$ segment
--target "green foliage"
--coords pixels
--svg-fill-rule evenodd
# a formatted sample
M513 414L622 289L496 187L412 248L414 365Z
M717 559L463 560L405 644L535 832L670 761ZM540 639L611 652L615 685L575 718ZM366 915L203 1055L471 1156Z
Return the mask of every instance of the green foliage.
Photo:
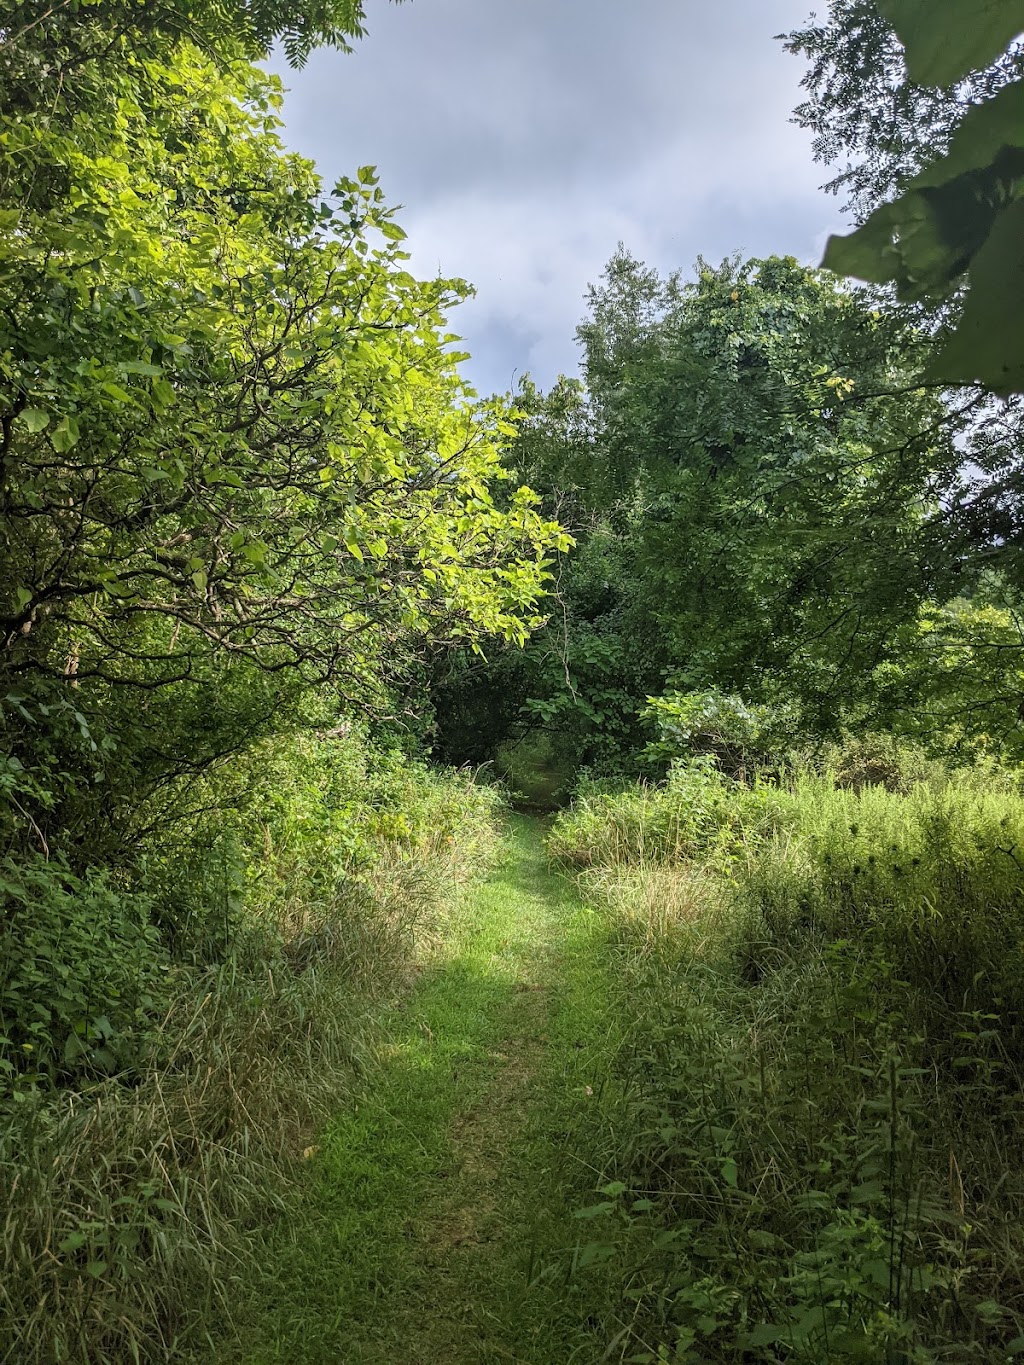
M858 791L871 786L906 795L918 784L929 783L943 785L951 778L948 764L931 758L921 746L891 734L868 733L844 736L841 741L817 746L811 756L797 756L793 764L798 772L823 776L837 788ZM960 770L960 779L975 782L981 778L998 787L999 782L991 767L980 765L972 772ZM1012 786L1012 779L1007 773L1004 780Z
M271 743L204 781L209 810L150 848L143 874L166 945L156 941L145 895L116 887L101 874L78 878L52 863L20 861L2 873L10 936L3 938L4 1022L20 1075L0 1088L0 1177L6 1196L0 1247L0 1354L28 1365L74 1360L209 1358L211 1326L229 1332L240 1310L238 1267L265 1257L267 1228L299 1200L307 1156L326 1122L348 1103L384 998L393 998L436 937L451 891L490 856L500 802L496 792L385 753L351 735ZM78 1088L46 1085L47 1057L51 1071Z
M487 860L492 836L491 819L501 807L501 796L495 789L475 784L469 774L443 774L397 751L368 746L353 727L347 736L330 739L299 736L286 744L266 745L247 758L238 775L246 784L245 805L238 818L243 845L262 852L247 874L249 903L257 915L281 916L294 903L303 922L333 922L336 905L378 899L390 874L408 888L422 878L429 889L434 869L450 862L453 874L461 875ZM404 937L420 927L411 903L406 914L396 904L393 928ZM386 934L390 917L386 915L376 929Z
M148 1037L164 1011L168 995L168 958L150 918L151 904L145 895L115 886L103 872L76 878L64 864L37 859L0 864L0 900L3 906L0 951L0 1085L17 1073L23 1083L70 1074L123 1072L139 1065Z
M559 814L549 835L548 848L554 857L568 866L579 869L609 865L637 865L653 860L690 858L713 849L724 854L733 846L743 788L722 777L710 755L703 755L686 766L675 767L663 787L636 786L623 792L584 791L568 810Z
M8 412L4 422L11 574L5 631L15 667L57 672L55 653L76 658L76 677L142 682L180 678L217 648L269 669L308 663L323 676L359 668L359 655L338 643L386 630L390 638L441 627L459 639L482 630L522 636L515 609L538 587L542 554L516 554L540 526L523 491L499 514L487 490L497 470L495 413L474 413L446 354L440 310L457 295L447 282L420 286L402 269L401 238L370 169L338 184L329 205L309 164L283 155L275 134L277 85L243 66L221 74L186 47L164 67L126 62L105 78L84 133L50 124L39 138L9 119L9 217L4 254L4 286L19 302L5 341ZM70 198L24 206L27 188L64 167ZM58 505L81 506L83 516L47 542ZM233 199L238 183L259 185L259 192Z
M576 534L579 544L558 576L559 602L547 627L528 643L522 660L531 686L520 712L522 723L547 733L555 754L564 766L598 775L634 773L645 736L640 714L645 694L663 683L664 643L656 623L645 609L632 538L601 521Z
M1024 32L1024 7L1019 0L976 0L967 4L949 0L926 4L919 0L880 0L879 9L892 24L907 51L908 74L916 83L947 86L965 77L973 70L990 65L1005 51L1011 40Z
M742 695L746 704L776 707L796 734L835 735L843 726L893 724L896 689L879 682L915 648L921 602L965 590L976 571L964 524L951 529L948 508L974 507L957 438L968 417L948 410L916 381L931 341L911 323L791 260L698 262L695 279L662 278L620 250L591 294L589 316L578 331L584 347L586 389L562 381L545 399L527 384L522 395L526 417L507 459L537 486L548 512L568 516L579 548L558 569L559 605L512 669L503 658L471 688L491 687L487 719L499 714L502 739L517 727L544 731L567 760L593 776L636 776L649 734L641 714L647 697L673 692Z
M506 786L510 798L518 808L539 811L555 810L566 800L575 775L573 765L566 761L560 746L553 743L550 732L528 731L514 742L498 748L494 762L495 773Z
M54 56L69 48L81 60L82 49L91 55L102 48L103 35L113 31L128 35L135 43L186 39L224 60L242 51L248 57L265 57L275 43L280 43L290 64L301 67L314 47L325 45L349 51L351 40L364 36L365 6L362 0L305 0L300 4L271 0L159 0L141 7L130 0L77 0L73 3L55 3L41 13L37 4L13 2L4 18L4 47L20 57L24 48L46 46Z
M795 119L812 134L815 159L830 166L833 176L825 188L842 197L859 222L884 201L897 196L908 180L945 150L966 108L984 102L1021 75L1024 52L1015 44L987 68L968 72L952 86L921 84L909 78L906 68L906 51L896 32L873 0L831 0L819 19L814 15L803 28L781 36L788 50L809 62L802 84L809 97L796 108ZM956 60L964 47L948 43L949 60Z
M937 400L913 387L914 359L925 342L911 327L791 260L699 265L696 280L660 279L623 254L611 261L602 287L592 292L591 319L580 329L592 391L598 463L609 463L634 490L618 514L638 571L637 604L663 634L661 658L678 690L720 689L760 700L798 698L810 728L826 731L858 700L858 680L900 647L900 636L925 592L958 571L941 559L929 533L925 491L930 479L940 486L961 464Z
M657 737L646 749L645 754L657 764L667 764L688 761L697 755L710 754L724 772L736 777L743 770L755 771L780 746L779 717L768 707L749 704L740 697L711 690L702 692L674 693L649 698L644 715L656 725Z
M0 103L0 289L10 302L0 332L0 445L5 473L0 512L5 572L0 597L0 703L4 708L4 749L30 781L2 815L4 843L63 852L77 872L86 841L98 863L138 836L137 811L182 795L186 780L254 741L294 726L310 693L328 686L341 704L388 710L388 689L409 682L427 640L472 648L491 636L521 642L535 623L550 553L567 543L525 488L505 489L499 450L511 430L503 404L479 404L460 381L443 314L464 292L458 282L417 283L404 268L403 236L369 166L325 192L310 163L284 152L278 136L280 85L237 58L197 46L154 16L142 36L101 4L68 9L97 40L71 82L45 64L34 27L7 54L12 62L40 56L39 82L11 80Z
M969 287L963 313L953 333L925 371L929 379L956 385L977 382L1001 394L1024 390L1024 336L1020 321L1024 307L1024 267L1019 248L1024 221L1020 195L1024 163L1024 89L1019 81L1005 86L986 103L966 107L943 155L928 162L906 186L903 194L877 208L852 236L831 238L823 262L829 268L878 283L894 282L901 298L944 297L968 274ZM909 77L920 84L949 85L999 56L1024 27L1024 12L1018 0L980 6L923 7L912 0L891 0L879 6L906 46Z
M916 634L908 638L902 659L879 669L874 679L894 728L934 754L975 763L986 758L1018 765L1022 756L1019 699L1021 638L1016 593L1004 585L989 583L969 599L959 598L942 607L931 605L923 609Z

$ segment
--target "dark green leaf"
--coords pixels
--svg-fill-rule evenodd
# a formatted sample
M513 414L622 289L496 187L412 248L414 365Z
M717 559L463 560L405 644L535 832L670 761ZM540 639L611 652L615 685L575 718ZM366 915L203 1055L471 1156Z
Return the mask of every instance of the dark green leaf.
M1024 30L1024 0L878 0L878 9L892 24L905 47L908 72L911 80L919 84L942 86L950 85L974 70L988 65L1004 52L1011 40Z
M1018 200L1000 215L986 243L977 254L970 269L971 286L962 318L953 336L928 369L928 378L953 384L979 382L1002 394L1024 391L1024 200Z
M1024 148L1024 83L1017 82L1005 87L992 99L968 109L954 136L946 154L926 166L910 183L915 188L941 185L965 173L989 167L1004 147Z

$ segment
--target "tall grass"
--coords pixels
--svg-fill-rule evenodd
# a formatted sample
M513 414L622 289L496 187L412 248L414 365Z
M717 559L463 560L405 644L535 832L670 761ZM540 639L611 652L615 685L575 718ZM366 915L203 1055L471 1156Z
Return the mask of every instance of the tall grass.
M221 888L192 852L203 894L223 904L207 916L184 863L175 877L173 849L154 853L151 870L154 895L164 907L165 937L176 946L168 983L169 1006L148 1028L131 1072L47 1086L22 1080L8 1087L0 1112L0 1360L25 1365L204 1358L204 1333L229 1331L240 1284L261 1252L269 1221L285 1208L320 1128L341 1107L361 1061L379 996L400 989L412 958L430 939L452 887L485 858L493 833L498 798L459 775L434 774L405 760L375 755L355 742L298 743L260 753L245 777L254 798L236 817L218 817L234 844Z
M621 1097L615 1124L592 1136L603 1199L581 1213L596 1255L618 1272L619 1298L606 1323L610 1360L798 1361L1005 1361L1024 1350L1024 1178L1014 1155L1024 1139L1024 803L1009 780L932 774L894 791L868 783L837 789L832 773L745 788L704 771L691 784L681 771L668 787L588 803L558 820L550 845L616 919L620 991L614 1007L628 1031L612 1077Z

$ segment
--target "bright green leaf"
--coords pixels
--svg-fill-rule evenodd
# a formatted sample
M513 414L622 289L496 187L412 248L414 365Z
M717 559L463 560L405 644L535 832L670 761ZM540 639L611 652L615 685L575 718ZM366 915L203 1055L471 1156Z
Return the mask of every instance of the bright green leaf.
M76 418L65 416L54 431L51 438L54 449L60 453L65 453L74 447L80 439L79 427Z
M27 428L30 433L39 433L46 428L50 420L50 415L45 411L39 408L27 407L18 416L18 421Z
M165 408L173 405L176 400L176 394L174 388L165 378L154 378L151 389L155 401L161 407Z

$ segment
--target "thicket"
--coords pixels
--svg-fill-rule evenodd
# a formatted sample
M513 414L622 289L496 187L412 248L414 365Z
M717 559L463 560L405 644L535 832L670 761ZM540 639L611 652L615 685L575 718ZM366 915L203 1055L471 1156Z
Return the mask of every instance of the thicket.
M448 759L494 759L500 748L542 741L552 771L589 777L662 776L675 752L656 749L666 704L703 698L747 711L765 729L765 752L837 741L843 732L887 731L963 763L980 753L1019 759L1020 604L1016 409L975 388L944 394L919 378L936 345L931 323L917 312L787 259L698 261L691 278L652 271L622 249L609 263L577 333L583 350L583 380L563 380L546 395L527 383L518 395L524 416L505 460L541 493L546 512L564 519L578 546L557 564L558 607L522 651L500 650L439 668L433 680L437 744Z
M620 1358L639 1360L994 1360L1024 1350L1024 1189L1011 1156L1024 1135L1024 930L1022 926L1024 803L1015 777L997 772L949 772L913 753L889 754L888 787L867 779L862 745L852 754L837 751L819 769L750 784L731 781L707 765L677 769L664 787L583 797L554 823L552 855L582 873L586 893L614 915L621 978L616 1014L626 1034L613 1067L613 1121L591 1135L593 1164L604 1173L601 1202L581 1211L588 1259L609 1265L622 1297L607 1329Z

